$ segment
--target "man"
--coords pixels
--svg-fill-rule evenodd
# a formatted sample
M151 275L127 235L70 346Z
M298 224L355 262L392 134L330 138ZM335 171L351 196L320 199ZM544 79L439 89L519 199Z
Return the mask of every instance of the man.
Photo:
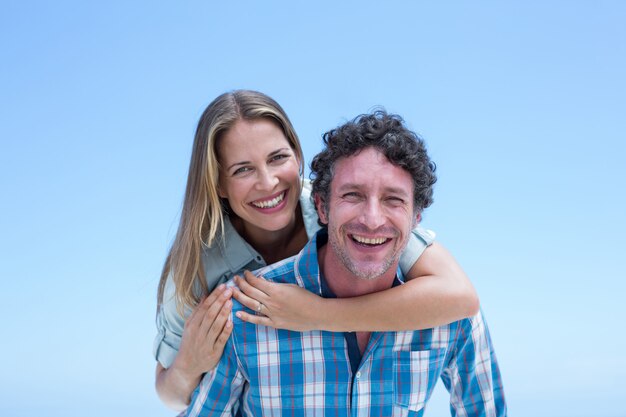
M480 313L474 317L439 327L420 331L336 333L319 331L293 332L242 322L235 317L232 336L216 369L206 375L195 393L188 411L188 416L231 415L238 412L246 416L421 416L438 378L442 379L451 395L451 406L455 415L482 416L505 416L506 410L499 371L485 322ZM267 267L261 272L267 280L296 284L325 297L349 297L380 291L403 283L398 271L398 259L422 210L432 203L432 186L435 182L434 165L428 158L422 141L404 126L401 118L380 111L369 115L363 115L324 135L326 147L312 162L313 194L321 223L325 226L297 256ZM235 302L233 313L245 308Z

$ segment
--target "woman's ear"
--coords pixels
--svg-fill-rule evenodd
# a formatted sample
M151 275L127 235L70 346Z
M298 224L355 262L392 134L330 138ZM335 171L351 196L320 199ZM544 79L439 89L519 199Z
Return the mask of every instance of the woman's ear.
M215 185L216 189L216 191L219 197L227 199L228 195L226 191L224 190L227 188L222 185L222 181L224 180L222 169L219 170L218 178Z
M324 202L320 196L319 197L319 193L314 195L314 200L319 219L324 224L328 224L328 220Z

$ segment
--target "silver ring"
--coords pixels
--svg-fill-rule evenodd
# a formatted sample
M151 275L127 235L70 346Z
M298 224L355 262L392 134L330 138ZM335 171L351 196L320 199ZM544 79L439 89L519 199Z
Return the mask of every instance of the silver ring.
M259 302L259 303L256 309L256 312L259 313L261 312L263 305L263 303Z

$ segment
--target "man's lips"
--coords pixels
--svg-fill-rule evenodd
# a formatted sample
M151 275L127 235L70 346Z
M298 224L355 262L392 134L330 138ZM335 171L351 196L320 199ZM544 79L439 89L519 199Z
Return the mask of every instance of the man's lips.
M378 246L386 243L391 240L391 238L385 237L369 237L353 234L349 234L350 238L357 243L362 245L371 246Z

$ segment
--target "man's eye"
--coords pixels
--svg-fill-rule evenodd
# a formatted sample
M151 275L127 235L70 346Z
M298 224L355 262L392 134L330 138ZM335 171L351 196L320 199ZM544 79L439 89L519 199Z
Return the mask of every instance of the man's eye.
M386 200L390 203L394 205L400 205L404 204L404 199L397 197L390 197Z
M355 192L350 192L343 194L343 196L342 197L347 200L357 200L360 198L360 194L359 194Z

